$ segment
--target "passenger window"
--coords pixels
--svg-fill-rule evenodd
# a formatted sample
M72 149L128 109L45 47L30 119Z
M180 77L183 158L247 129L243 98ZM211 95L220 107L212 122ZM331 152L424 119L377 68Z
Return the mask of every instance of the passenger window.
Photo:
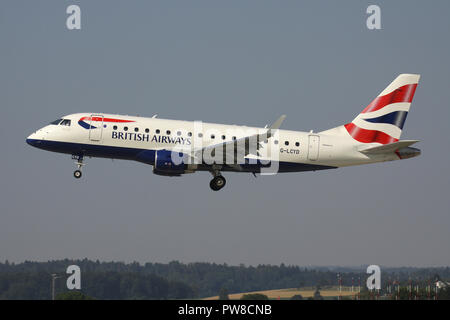
M191 137L192 136L192 132L188 132L188 136Z
M274 144L277 145L278 144L278 140L274 140Z
M158 130L157 128L155 132L157 133L155 134L157 134L161 133L160 132L159 128Z
M149 129L147 127L145 130L146 133L149 133Z
M113 130L117 130L117 126L113 126Z
M135 132L139 132L139 128L136 127L134 130Z
M232 139L233 140L235 141L236 140L236 136L233 136Z
M298 142L295 143L296 147L299 147L300 143Z
M169 131L168 129L166 132L167 135L170 135L171 133L170 129Z
M226 138L226 136L224 135L222 135L222 140L225 140Z
M177 131L177 136L180 136L181 134L181 132L179 131Z
M203 134L202 133L198 133L198 137L201 138L203 137Z
M285 145L288 146L289 145L289 141L285 141Z
M213 133L211 136L211 139L215 139L215 135Z
M128 127L124 127L124 131L128 131Z

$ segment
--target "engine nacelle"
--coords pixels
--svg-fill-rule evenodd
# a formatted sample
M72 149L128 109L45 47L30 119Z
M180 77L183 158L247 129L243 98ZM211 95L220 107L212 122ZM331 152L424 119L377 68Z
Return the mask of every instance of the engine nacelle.
M167 176L178 176L184 173L187 173L186 155L182 153L175 152L168 150L156 150L155 155L153 173L155 174Z

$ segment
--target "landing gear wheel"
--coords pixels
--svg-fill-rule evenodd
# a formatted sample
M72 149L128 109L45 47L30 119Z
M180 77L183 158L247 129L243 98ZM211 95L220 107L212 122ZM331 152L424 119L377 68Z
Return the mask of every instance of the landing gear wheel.
M214 191L218 191L224 187L226 183L226 181L224 177L219 175L220 176L216 176L211 180L210 184L210 188Z
M77 179L81 178L82 174L83 173L79 170L75 170L77 171L74 171L74 177Z
M82 177L82 173L81 170L84 164L83 161L83 155L72 155L72 159L75 160L77 160L76 164L78 168L73 174L76 179L78 179Z

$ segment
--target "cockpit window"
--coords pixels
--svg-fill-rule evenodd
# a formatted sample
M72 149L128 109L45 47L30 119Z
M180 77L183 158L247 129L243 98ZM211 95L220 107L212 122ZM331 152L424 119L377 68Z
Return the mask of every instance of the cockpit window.
M50 123L50 124L54 125L58 125L62 120L63 119L60 119L56 120Z
M65 119L59 124L65 126L70 126L71 124L71 120Z

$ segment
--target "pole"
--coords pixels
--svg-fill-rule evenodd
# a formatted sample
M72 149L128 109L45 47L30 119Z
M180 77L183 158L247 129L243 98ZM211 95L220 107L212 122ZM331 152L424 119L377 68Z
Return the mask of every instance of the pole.
M431 300L431 280L429 280L428 283L428 289L427 287L428 291L427 289L428 296L428 300Z
M435 300L438 300L438 288L436 284L435 287Z
M51 277L52 275L52 300L55 300L55 282L57 278L59 278L61 277L56 274L52 274Z
M352 286L351 290L353 293L354 289L354 280L352 276Z
M397 289L396 300L399 300L400 284L399 278L398 277L397 280Z
M412 290L412 286L411 279L409 279L409 300L411 300Z
M339 287L340 301L342 298L342 293L341 295L342 287L342 279L340 275L339 280Z
M52 300L55 300L55 283L56 277L55 279L55 274L52 274Z
M359 276L358 291L358 300L360 300L361 285L361 276Z

